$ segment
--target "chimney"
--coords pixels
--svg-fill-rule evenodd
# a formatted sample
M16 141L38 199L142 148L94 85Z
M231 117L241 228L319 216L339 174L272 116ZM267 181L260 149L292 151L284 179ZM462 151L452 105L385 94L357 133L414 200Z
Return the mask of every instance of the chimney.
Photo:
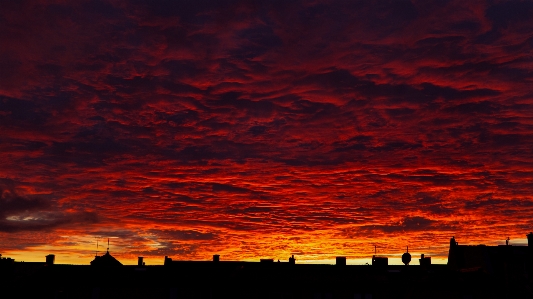
M293 254L292 257L289 258L289 264L290 264L294 265L295 263L295 259Z
M138 258L138 266L144 266L143 257L141 256L139 257Z
M165 266L170 266L172 263L172 259L167 256L165 256L164 263Z
M458 241L457 243L454 236L450 239L450 248L454 247L458 245Z
M260 263L272 263L275 261L272 259L260 259Z
M55 257L55 255L51 254L50 254L46 256L46 263L44 263L48 266L50 266L54 265Z
M341 266L346 266L346 257L336 257L336 265Z
M387 267L388 265L388 257L383 257L374 255L372 258L372 264L373 266L382 267Z
M419 264L422 266L430 266L431 264L431 257L425 257L425 255L423 254L421 254L421 258L419 260Z
M213 262L219 262L220 260L220 255L216 254L214 255L213 256Z
M531 232L527 235L528 243L528 247L532 248L533 250L533 232Z

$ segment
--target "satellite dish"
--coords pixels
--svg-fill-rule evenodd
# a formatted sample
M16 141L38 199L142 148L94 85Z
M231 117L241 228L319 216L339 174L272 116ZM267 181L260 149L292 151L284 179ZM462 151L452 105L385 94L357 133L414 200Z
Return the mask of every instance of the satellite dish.
M409 265L409 264L411 260L411 256L408 252L408 246L407 248L407 252L402 255L402 261L405 265Z

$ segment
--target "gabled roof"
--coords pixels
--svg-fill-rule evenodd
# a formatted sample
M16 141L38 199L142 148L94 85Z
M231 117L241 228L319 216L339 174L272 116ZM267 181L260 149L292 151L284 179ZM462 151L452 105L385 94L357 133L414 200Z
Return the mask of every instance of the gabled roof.
M112 256L109 252L109 251L104 254L105 255L99 256L95 256L95 259L89 263L93 266L122 266L122 263Z

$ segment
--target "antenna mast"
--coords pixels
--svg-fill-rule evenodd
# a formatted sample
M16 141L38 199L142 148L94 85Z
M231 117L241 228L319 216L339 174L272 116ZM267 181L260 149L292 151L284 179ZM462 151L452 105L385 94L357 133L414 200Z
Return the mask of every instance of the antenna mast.
M109 237L108 239L108 243L107 252L109 252Z

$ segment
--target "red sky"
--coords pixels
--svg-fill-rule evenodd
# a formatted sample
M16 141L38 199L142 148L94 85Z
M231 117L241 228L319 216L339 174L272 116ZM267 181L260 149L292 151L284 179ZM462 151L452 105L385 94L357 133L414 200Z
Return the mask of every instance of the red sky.
M111 253L125 263L134 263L137 255L147 256L147 263L162 264L165 254L177 260L205 260L218 253L223 260L287 259L293 253L301 262L328 262L338 255L348 256L349 263L368 263L374 250L398 260L408 244L412 254L425 253L444 263L451 235L462 244L499 244L509 236L512 244L524 243L525 234L533 230L533 5L532 1L160 1L57 1L3 1L0 17L0 254L27 261L43 261L46 254L55 253L57 262L88 264L96 249L96 241L111 238Z

